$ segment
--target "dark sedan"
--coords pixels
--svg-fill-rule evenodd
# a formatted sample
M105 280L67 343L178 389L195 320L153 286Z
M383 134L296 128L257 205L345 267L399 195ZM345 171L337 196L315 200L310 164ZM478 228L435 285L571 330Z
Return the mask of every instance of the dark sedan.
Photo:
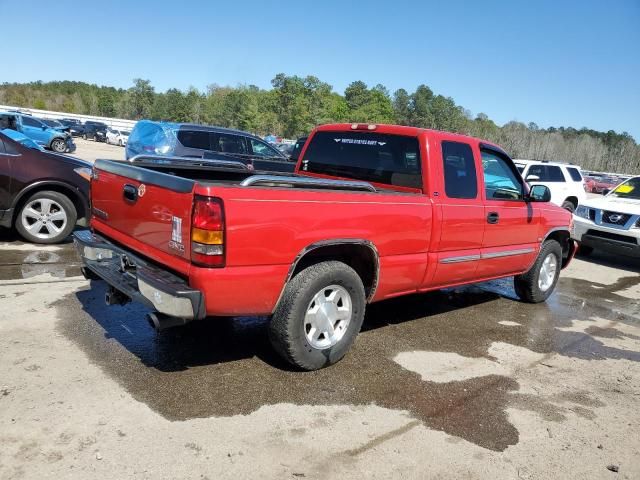
M92 139L97 142L106 142L106 135L108 127L105 123L93 121L86 121L84 125L84 131L83 135L82 135L84 139Z
M44 151L36 144L18 132L8 131L0 131L0 227L15 228L20 235L28 241L36 243L58 243L67 238L77 224L86 226L89 215L89 181L92 167L90 163L68 156Z

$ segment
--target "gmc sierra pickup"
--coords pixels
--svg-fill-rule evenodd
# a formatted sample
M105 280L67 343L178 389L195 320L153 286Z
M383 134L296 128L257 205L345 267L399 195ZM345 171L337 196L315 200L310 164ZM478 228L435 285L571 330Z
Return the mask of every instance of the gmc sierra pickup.
M86 278L100 278L108 282L107 304L123 304L134 298L154 309L148 320L158 329L215 316L270 315L269 335L275 350L300 369L313 370L335 363L344 356L362 327L366 304L403 295L514 275L515 292L525 302L542 302L553 292L561 269L569 263L577 247L570 237L571 213L550 203L550 192L546 186L527 187L509 156L496 145L466 136L403 126L359 124L333 124L315 128L302 151L294 174L268 174L252 171L235 160L137 156L127 162L97 160L91 181L92 213L91 230L74 234Z

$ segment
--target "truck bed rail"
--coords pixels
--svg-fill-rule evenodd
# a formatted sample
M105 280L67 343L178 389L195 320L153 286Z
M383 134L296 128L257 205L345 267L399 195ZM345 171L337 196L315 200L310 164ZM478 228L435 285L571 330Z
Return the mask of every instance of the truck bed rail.
M310 187L333 189L358 190L376 192L376 188L368 182L360 181L350 181L303 177L280 175L253 175L241 181L240 185L244 187L259 185L271 186Z
M234 169L251 173L252 169L249 165L237 160L229 160L195 157L164 156L140 154L129 159L129 163L144 163L142 162L164 165L191 166L207 166Z

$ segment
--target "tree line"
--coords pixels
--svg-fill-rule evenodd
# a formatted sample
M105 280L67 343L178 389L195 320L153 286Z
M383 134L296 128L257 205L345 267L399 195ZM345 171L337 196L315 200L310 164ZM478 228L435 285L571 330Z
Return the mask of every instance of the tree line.
M472 135L500 144L515 158L571 162L591 170L640 174L640 147L629 133L601 132L586 128L560 127L540 128L534 123L510 122L500 127L484 113L474 116L451 98L435 93L426 85L420 85L411 93L402 88L391 93L381 84L370 87L361 81L351 82L342 95L333 90L332 86L313 76L291 76L280 73L273 78L270 89L262 89L254 85L231 87L212 84L203 92L193 87L185 91L173 88L163 92L157 92L149 80L135 79L132 86L126 89L69 81L19 83L4 83L0 85L0 104L81 114L132 119L148 118L158 120L212 124L263 134L273 133L292 138L308 133L316 125L333 122L391 123L443 130Z

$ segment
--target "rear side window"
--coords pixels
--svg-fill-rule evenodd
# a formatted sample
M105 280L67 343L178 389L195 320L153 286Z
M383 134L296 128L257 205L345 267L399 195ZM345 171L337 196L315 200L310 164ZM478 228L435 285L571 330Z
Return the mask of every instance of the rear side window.
M249 154L244 136L219 133L215 135L216 139L214 143L215 147L214 150L222 153L241 154Z
M457 198L468 199L477 198L477 177L475 163L472 150L469 144L457 142L443 141L442 146L443 165L446 195L450 198Z
M565 178L560 167L551 165L532 165L529 169L527 176L528 177L532 175L539 177L539 181L544 182L566 182Z
M319 131L313 137L305 152L301 170L310 172L397 186L422 189L422 181L418 139L414 137L376 133L354 132L341 132Z
M583 180L583 179L579 170L575 168L569 167L567 169L573 181L579 182Z
M211 150L210 141L210 133L206 131L201 131L179 130L177 134L178 139L184 147L198 149L207 150Z

